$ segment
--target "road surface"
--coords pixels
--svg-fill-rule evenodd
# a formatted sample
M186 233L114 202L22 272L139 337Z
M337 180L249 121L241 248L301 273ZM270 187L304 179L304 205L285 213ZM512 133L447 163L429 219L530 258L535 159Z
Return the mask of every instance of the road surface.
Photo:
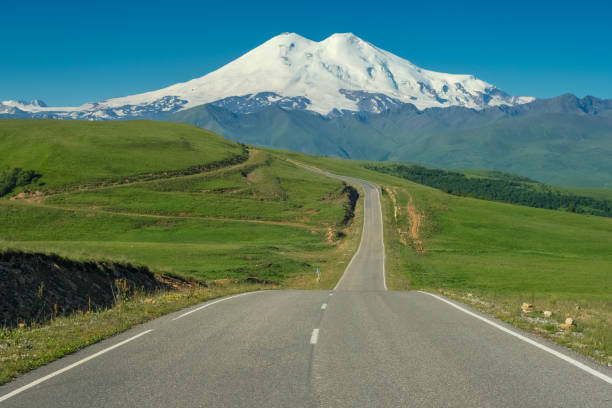
M213 301L152 321L31 372L0 388L0 406L13 407L319 407L612 407L612 372L568 351L484 317L472 310L426 293L386 291L384 275L384 254L380 203L377 187L369 183L350 179L361 184L365 192L365 214L362 244L334 291L261 291Z

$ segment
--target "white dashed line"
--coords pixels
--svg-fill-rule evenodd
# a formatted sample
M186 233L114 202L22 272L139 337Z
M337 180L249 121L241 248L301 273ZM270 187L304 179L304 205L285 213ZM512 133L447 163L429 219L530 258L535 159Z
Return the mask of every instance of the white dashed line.
M319 334L319 330L317 327L315 330L314 328L310 339L310 344L314 345L317 344Z

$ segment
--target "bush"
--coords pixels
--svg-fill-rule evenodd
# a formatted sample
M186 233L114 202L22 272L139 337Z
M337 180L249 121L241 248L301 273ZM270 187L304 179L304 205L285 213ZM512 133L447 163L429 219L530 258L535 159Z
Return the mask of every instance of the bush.
M17 187L25 186L33 182L37 179L41 177L41 175L32 170L24 170L20 168L8 168L0 174L0 197L4 196L10 193Z

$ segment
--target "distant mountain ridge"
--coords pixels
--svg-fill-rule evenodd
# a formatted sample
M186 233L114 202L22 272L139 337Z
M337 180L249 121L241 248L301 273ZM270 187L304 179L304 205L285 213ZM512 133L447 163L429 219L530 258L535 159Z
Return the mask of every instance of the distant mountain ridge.
M5 101L0 103L0 115L18 117L106 120L137 118L152 118L210 103L222 106L236 113L250 113L271 106L278 106L284 109L313 111L326 116L338 116L347 112L361 112L380 113L401 104L409 103L419 108L460 106L476 109L505 105L512 106L530 102L535 98L511 96L496 87L473 76L441 73L423 69L402 58L381 49L349 33L335 34L319 42L309 40L294 33L284 33L273 38L219 69L204 76L155 91L85 104L79 107L49 107L42 103L27 103L19 101Z
M480 168L510 172L551 184L575 186L612 187L612 100L592 97L578 98L573 95L567 94L555 98L539 99L527 104L492 107L481 110L458 107L418 109L412 104L401 104L381 113L357 112L349 115L325 116L307 111L287 110L277 106L271 106L249 114L241 114L221 106L208 104L169 115L169 120L191 123L214 131L231 139L253 144L299 151L315 155L328 155L354 159L406 161L452 169Z

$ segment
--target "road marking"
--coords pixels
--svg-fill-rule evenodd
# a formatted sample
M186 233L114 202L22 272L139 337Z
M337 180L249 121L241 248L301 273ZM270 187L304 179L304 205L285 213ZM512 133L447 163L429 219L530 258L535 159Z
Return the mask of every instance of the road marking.
M261 291L253 291L255 292L251 292L243 293L239 294L228 297L223 298L209 303L207 303L197 308L187 312L171 320L173 320L174 321L201 310L218 303L238 297L247 295L260 292Z
M323 303L325 304L322 304L321 309L324 310L327 308L327 303Z
M612 378L568 356L527 337L513 331L505 327L486 318L453 303L441 297L431 293L420 291L418 292L429 295L441 301L446 303L455 308L492 326L523 341L532 345L557 357L594 376L599 378L612 385Z
M32 382L13 391L0 397L0 402L4 401L43 382L67 371L110 351L123 345L140 337L153 331L152 329L143 332L130 338L120 342L72 364L50 374Z
M314 328L310 340L310 344L314 345L317 344L319 334L319 330L318 328Z

